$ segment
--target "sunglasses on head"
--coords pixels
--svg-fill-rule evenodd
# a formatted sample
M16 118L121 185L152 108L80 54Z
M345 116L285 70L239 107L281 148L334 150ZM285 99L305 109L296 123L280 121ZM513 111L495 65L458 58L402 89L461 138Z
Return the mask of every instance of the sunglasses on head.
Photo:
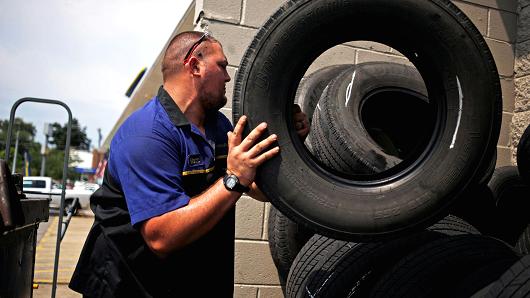
M191 47L184 58L184 65L186 65L191 57L192 54L195 50L200 44L202 42L209 36L208 32L205 32Z

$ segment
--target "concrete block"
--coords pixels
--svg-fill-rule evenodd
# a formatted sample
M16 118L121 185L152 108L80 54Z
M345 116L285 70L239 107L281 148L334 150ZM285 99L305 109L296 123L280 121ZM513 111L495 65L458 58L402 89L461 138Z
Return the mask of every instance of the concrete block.
M496 168L504 166L513 165L512 158L512 151L510 148L504 147L499 147L498 145L497 150L497 157Z
M392 48L384 44L379 43L370 41L351 41L353 42L348 42L344 44L352 47L370 50L380 52L386 53L390 53L392 52Z
M514 111L519 112L530 111L530 75L528 75L523 77L515 79L515 106Z
M235 284L237 285L234 285L234 298L247 298L258 297L258 287L254 286L239 285Z
M271 256L268 243L264 241L235 240L235 283L258 285L279 285L279 280L276 269Z
M383 62L391 62L413 66L413 65L407 58L394 55L388 55L372 51L360 50L358 50L357 57L357 63L372 62L376 61Z
M488 21L488 8L460 1L453 1L453 3L469 17L473 23L481 33L481 34L485 36L487 35Z
M227 66L227 71L231 79L227 84L226 82L226 90L227 104L223 107L228 108L232 108L233 90L234 88L235 76L238 68L230 66Z
M284 296L281 287L277 286L278 287L260 287L258 291L258 298L283 298Z
M519 16L517 32L517 40L518 42L522 42L530 40L530 5L520 9Z
M242 24L246 26L257 28L262 26L265 22L286 0L269 0L265 1L261 0L247 0L243 2L244 4Z
M516 46L515 65L515 75L516 77L520 77L528 75L530 75L530 40L527 41L519 43L518 42Z
M222 108L221 107L220 112L223 114L229 119L232 124L233 124L232 115L232 109L230 108Z
M518 0L465 0L465 2L482 5L483 6L499 9L511 12L517 12Z
M304 76L308 77L307 76L317 70L324 67L332 65L345 64L355 64L356 50L350 46L342 45L338 45L329 49L320 55L310 66L306 72Z
M524 111L526 112L515 113L513 117L511 128L512 135L511 136L511 145L510 147L515 151L522 135L525 130L530 124L530 111Z
M518 8L518 12L519 12L523 9L530 5L530 0L518 0L519 3Z
M515 97L515 87L514 80L510 78L503 78L500 80L501 84L503 103L503 111L508 112L513 112L515 107L514 103Z
M210 19L214 19L236 24L240 23L241 15L241 0L223 0L220 6L219 1L215 0L196 0L195 9L195 15L197 18L202 11L204 17Z
M503 112L502 116L501 129L498 142L497 145L500 146L508 147L510 144L510 133L511 125L513 114Z
M511 43L515 43L517 36L517 16L515 13L502 11L498 10L490 9L489 21L488 30L488 37L504 41Z
M222 43L224 52L231 66L238 67L245 51L258 30L254 29L220 22L210 19L203 18L200 22L200 27L208 30L217 39Z
M236 230L235 234L237 239L254 239L258 240L262 238L263 221L264 213L264 203L258 201L251 198L247 196L242 196L239 200L236 205Z
M270 213L270 207L271 203L266 203L265 206L265 216L264 220L263 229L262 240L264 240L268 241L268 224Z
M509 77L513 76L514 72L514 60L515 56L514 50L514 46L508 43L498 41L486 38L486 41L491 51L496 63L498 69L499 75Z

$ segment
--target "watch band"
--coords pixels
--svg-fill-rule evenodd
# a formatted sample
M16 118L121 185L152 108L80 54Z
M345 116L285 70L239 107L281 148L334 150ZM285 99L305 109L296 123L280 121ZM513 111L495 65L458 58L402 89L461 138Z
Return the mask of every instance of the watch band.
M242 185L239 181L239 179L236 175L232 174L225 174L225 175L223 179L223 183L226 189L230 191L233 191L241 193L248 193L251 189L247 186ZM233 179L234 183L233 182L233 186L229 185L228 181Z

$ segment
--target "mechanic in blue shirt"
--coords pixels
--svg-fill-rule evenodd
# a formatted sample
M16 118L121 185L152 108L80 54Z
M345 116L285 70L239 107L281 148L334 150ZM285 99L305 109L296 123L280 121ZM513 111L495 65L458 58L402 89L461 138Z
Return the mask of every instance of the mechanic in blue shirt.
M273 146L277 137L273 134L257 142L266 129L266 123L259 124L246 138L241 137L247 118L242 116L231 133L232 126L228 119L218 110L226 104L225 85L230 79L226 69L228 64L220 43L208 34L197 32L184 32L174 37L166 50L162 67L164 84L153 99L127 119L115 134L110 147L109 159L102 187L91 197L91 207L95 214L95 221L88 236L70 284L71 288L88 297L231 297L233 292L234 228L235 204L243 192L259 200L267 200L254 183L256 168L279 152L279 148ZM296 127L300 136L305 137L309 131L308 121L298 108L295 114Z

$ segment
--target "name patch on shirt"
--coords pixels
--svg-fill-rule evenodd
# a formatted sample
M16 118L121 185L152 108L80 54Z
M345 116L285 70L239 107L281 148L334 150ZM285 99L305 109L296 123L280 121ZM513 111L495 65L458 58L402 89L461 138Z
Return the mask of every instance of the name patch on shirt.
M201 156L198 154L194 155L192 155L188 156L188 164L189 166L193 166L196 165L201 164Z

